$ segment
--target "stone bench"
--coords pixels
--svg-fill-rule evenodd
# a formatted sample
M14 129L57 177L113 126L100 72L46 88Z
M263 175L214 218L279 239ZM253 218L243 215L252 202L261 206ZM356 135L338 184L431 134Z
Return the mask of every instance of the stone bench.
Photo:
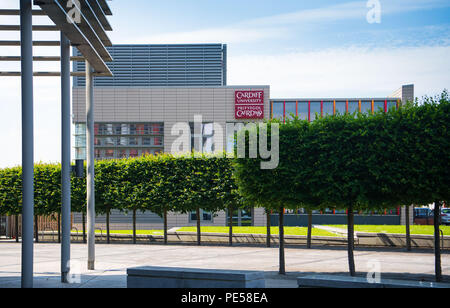
M130 288L265 288L265 280L263 272L249 271L220 270L208 269L169 268L167 267L139 267L137 268L129 268L127 271L127 287Z
M311 276L299 277L297 279L299 288L450 288L450 284L442 283L423 282L386 279L382 279L380 283L370 283L366 278L360 277L341 276L329 275L309 275Z

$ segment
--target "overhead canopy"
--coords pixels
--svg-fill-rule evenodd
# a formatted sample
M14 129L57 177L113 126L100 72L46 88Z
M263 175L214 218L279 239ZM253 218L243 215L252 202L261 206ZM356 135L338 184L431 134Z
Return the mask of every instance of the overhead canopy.
M70 40L71 44L77 48L94 69L96 73L104 75L113 76L105 62L110 62L113 60L109 52L105 47L113 45L105 32L112 29L105 15L112 15L108 5L105 0L79 0L81 6L77 7L75 1L73 1L73 6L67 6L67 0L34 0L34 4L39 6L63 33Z

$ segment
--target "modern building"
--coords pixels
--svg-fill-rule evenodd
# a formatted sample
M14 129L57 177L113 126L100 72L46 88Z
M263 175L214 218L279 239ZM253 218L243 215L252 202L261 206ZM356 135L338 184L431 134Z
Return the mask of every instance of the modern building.
M96 77L94 91L95 113L95 159L107 159L131 157L162 152L173 152L174 141L179 137L175 125L183 122L191 127L192 148L197 144L203 144L197 151L212 152L220 145L225 147L228 143L227 136L233 135L234 126L228 131L229 124L248 122L257 122L271 118L285 119L293 115L312 121L318 117L330 114L350 112L372 112L381 108L386 111L391 108L395 108L404 101L414 99L414 85L404 86L390 96L375 98L271 99L269 85L256 85L230 86L226 85L226 45L215 44L211 45L122 45L114 46L109 49L115 60L109 65L115 77L111 79ZM86 114L84 80L75 76L73 92L73 112L76 138L75 147L77 159L85 159L85 129ZM237 225L263 226L267 223L263 209L249 209L245 211L236 211L233 215ZM171 214L168 218L169 227L187 226L196 225L196 214ZM149 229L160 229L163 221L155 214L147 213L138 217L138 228ZM225 212L213 215L206 212L202 214L203 225L227 226L227 216ZM112 229L121 228L129 224L131 218L115 212L112 216ZM405 215L401 215L400 210L394 210L387 221L398 224ZM201 130L194 129L194 122L199 115L202 125ZM75 70L83 70L83 64L79 63L75 65ZM75 224L81 220L75 216ZM101 224L103 217L96 221ZM203 143L196 143L197 138Z
M186 44L182 45L115 45L107 48L114 61L107 64L113 73L114 77L95 77L94 87L157 87L174 86L178 87L189 86L225 86L227 82L227 45L221 44ZM85 77L74 77L74 88L85 87ZM85 62L74 62L74 72L85 72ZM80 55L78 50L74 48L74 55Z

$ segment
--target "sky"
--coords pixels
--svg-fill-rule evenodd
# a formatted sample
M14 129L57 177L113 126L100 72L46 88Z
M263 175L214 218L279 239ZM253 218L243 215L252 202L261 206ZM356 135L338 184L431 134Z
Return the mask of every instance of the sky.
M445 88L450 89L450 0L384 0L344 1L318 0L313 1L293 0L194 0L174 0L166 1L144 0L114 0L108 2L115 16L109 17L114 30L109 34L113 44L204 43L224 43L228 45L228 85L271 85L271 98L308 97L387 97L402 85L414 83L416 88L416 96L437 95ZM34 78L35 130L35 162L60 162L60 85L59 78ZM20 78L10 78L0 77L0 128L2 143L0 154L0 168L21 165L21 109ZM59 48L34 47L34 55L59 55ZM35 71L59 71L58 64L36 63L34 67ZM0 71L20 71L19 63L0 62ZM0 47L0 55L20 55L20 49L16 47ZM59 35L55 33L35 33L34 40L58 39ZM0 0L0 8L18 8L19 0ZM0 32L0 40L19 40L19 33ZM0 24L19 24L18 17L0 17ZM34 17L34 24L48 24L49 20L44 17Z

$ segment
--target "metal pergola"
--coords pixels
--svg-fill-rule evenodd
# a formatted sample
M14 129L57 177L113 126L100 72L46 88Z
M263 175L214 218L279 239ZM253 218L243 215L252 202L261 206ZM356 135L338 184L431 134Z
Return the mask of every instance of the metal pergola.
M88 228L88 269L93 270L95 266L95 209L94 186L94 127L93 76L113 76L106 63L113 60L106 48L112 44L106 32L113 30L106 17L113 14L105 0L34 0L34 5L39 6L41 10L33 10L33 0L20 0L20 10L0 9L0 16L20 16L20 25L0 25L0 31L20 31L20 41L0 41L0 46L21 46L21 56L0 56L0 61L21 61L21 72L0 72L0 77L20 76L22 96L22 164L23 196L22 227L22 288L33 288L33 266L34 238L33 234L34 198L34 178L33 77L61 76L62 136L62 205L61 278L63 283L69 282L70 266L71 222L71 117L70 104L71 100L70 83L70 76L86 76L87 142L87 206ZM61 61L61 72L33 72L33 61ZM33 46L60 46L61 56L33 56ZM59 31L60 41L33 41L32 36L33 31ZM86 72L70 73L70 61L86 61ZM32 16L47 16L55 25L33 25ZM76 47L83 57L70 57L70 46Z

